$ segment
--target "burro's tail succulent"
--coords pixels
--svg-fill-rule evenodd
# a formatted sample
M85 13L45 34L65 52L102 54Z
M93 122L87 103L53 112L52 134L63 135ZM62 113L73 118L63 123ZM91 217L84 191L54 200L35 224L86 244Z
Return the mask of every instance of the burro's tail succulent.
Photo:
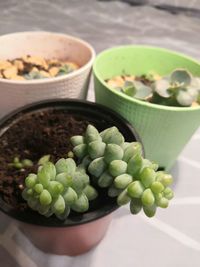
M73 210L79 212L84 212L88 210L89 206L89 201L97 197L98 194L95 188L94 188L89 184L90 182L89 176L82 170L80 172L74 160L70 158L66 159L62 158L54 164L50 162L46 162L43 166L40 166L37 174L30 173L25 180L26 187L22 194L23 198L27 201L28 205L34 210L38 211L39 213L48 217L54 214L60 219L66 219L72 209Z
M77 159L78 164L77 166L73 158L61 159L54 164L50 162L45 162L44 165L40 166L37 174L29 174L25 181L26 186L23 192L23 197L31 208L48 217L54 214L60 219L66 219L71 210L78 212L86 212L89 208L89 202L98 197L98 188L107 188L108 196L116 199L119 206L130 203L130 210L132 214L137 214L143 209L144 213L149 217L154 216L157 207L166 208L173 197L173 192L169 187L173 180L171 175L162 171L158 171L158 165L144 158L141 144L138 142L125 142L124 137L115 126L100 132L92 125L88 125L85 134L82 136L78 135L71 138L71 142L73 146L73 152Z

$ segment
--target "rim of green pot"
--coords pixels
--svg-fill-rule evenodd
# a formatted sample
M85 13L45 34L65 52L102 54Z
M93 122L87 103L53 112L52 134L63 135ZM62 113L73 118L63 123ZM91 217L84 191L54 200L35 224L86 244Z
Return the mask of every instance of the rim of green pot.
M98 79L102 84L102 85L114 94L126 100L131 103L135 103L141 105L145 107L153 108L161 110L167 110L180 112L185 111L191 111L198 110L200 109L200 105L196 107L184 107L166 106L147 102L134 98L132 98L123 93L119 92L113 88L109 87L105 81L101 77L101 76L98 71L98 61L100 61L102 56L114 51L130 49L130 48L135 49L139 49L143 48L145 50L151 50L161 52L165 52L176 56L181 57L198 65L200 70L200 62L196 60L191 57L179 52L174 51L169 49L157 47L156 46L138 45L124 45L122 46L118 46L111 48L107 49L103 51L97 55L93 65L93 73Z

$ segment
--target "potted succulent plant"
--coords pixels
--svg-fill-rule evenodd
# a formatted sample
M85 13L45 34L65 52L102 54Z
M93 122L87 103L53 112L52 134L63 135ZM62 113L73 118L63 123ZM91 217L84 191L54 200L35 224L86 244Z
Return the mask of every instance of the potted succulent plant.
M44 251L58 254L77 255L87 251L100 242L104 235L111 220L111 213L120 206L130 203L130 210L132 214L136 214L143 210L148 217L154 216L157 207L166 208L174 194L169 186L172 182L172 176L158 169L158 165L144 158L142 146L136 133L124 119L109 109L93 103L77 101L47 101L28 106L20 109L3 119L0 124L0 158L2 162L2 168L0 172L0 206L2 211L17 220L22 230L36 246Z
M19 32L0 36L0 44L1 48L0 55L0 118L13 110L24 105L35 102L47 99L64 98L75 98L86 99L91 70L92 65L95 57L95 52L92 46L83 40L66 34L52 32L35 31L31 32Z
M99 54L96 59L93 67L95 86L95 91L96 101L109 107L116 111L128 120L135 128L140 136L144 146L146 156L152 160L158 162L160 166L168 170L172 167L176 159L194 132L199 126L200 107L199 103L200 99L200 64L191 58L175 52L164 49L154 47L138 46L125 46L110 49Z

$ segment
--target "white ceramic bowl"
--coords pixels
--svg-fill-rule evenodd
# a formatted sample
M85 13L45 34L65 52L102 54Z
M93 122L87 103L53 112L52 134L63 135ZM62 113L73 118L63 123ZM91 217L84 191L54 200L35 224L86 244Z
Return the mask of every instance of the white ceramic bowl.
M86 99L91 69L95 56L95 51L88 43L80 39L65 34L46 32L21 32L19 33L14 33L0 36L0 60L15 59L24 56L24 55L41 56L47 59L56 58L54 59L68 60L76 63L81 67L73 72L66 75L59 76L59 77L34 80L21 81L15 80L9 80L0 78L0 117L17 108L36 101L55 98L75 98Z

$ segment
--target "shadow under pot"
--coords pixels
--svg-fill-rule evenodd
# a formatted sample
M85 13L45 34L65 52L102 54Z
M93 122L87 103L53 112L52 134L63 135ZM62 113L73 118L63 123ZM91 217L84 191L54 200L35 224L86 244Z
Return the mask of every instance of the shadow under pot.
M80 135L84 133L88 124L92 124L100 131L112 126L116 126L123 135L127 142L140 141L135 131L120 115L101 105L84 101L72 100L52 100L41 102L26 106L15 111L2 119L0 123L0 156L2 169L0 172L0 209L17 223L22 231L32 242L35 246L45 252L54 254L75 256L87 252L101 241L107 230L112 218L112 212L118 208L115 198L109 198L107 195L107 189L98 189L99 196L94 200L90 202L90 207L88 211L84 213L77 213L72 211L65 221L57 219L54 215L48 218L30 209L21 196L24 185L24 180L30 172L36 173L38 159L45 155L51 155L51 160L54 162L63 157L67 158L67 153L73 149L70 143L70 137L74 135ZM10 168L8 163L12 162L14 157L18 157L22 159L28 158L33 162L33 166L23 169Z

